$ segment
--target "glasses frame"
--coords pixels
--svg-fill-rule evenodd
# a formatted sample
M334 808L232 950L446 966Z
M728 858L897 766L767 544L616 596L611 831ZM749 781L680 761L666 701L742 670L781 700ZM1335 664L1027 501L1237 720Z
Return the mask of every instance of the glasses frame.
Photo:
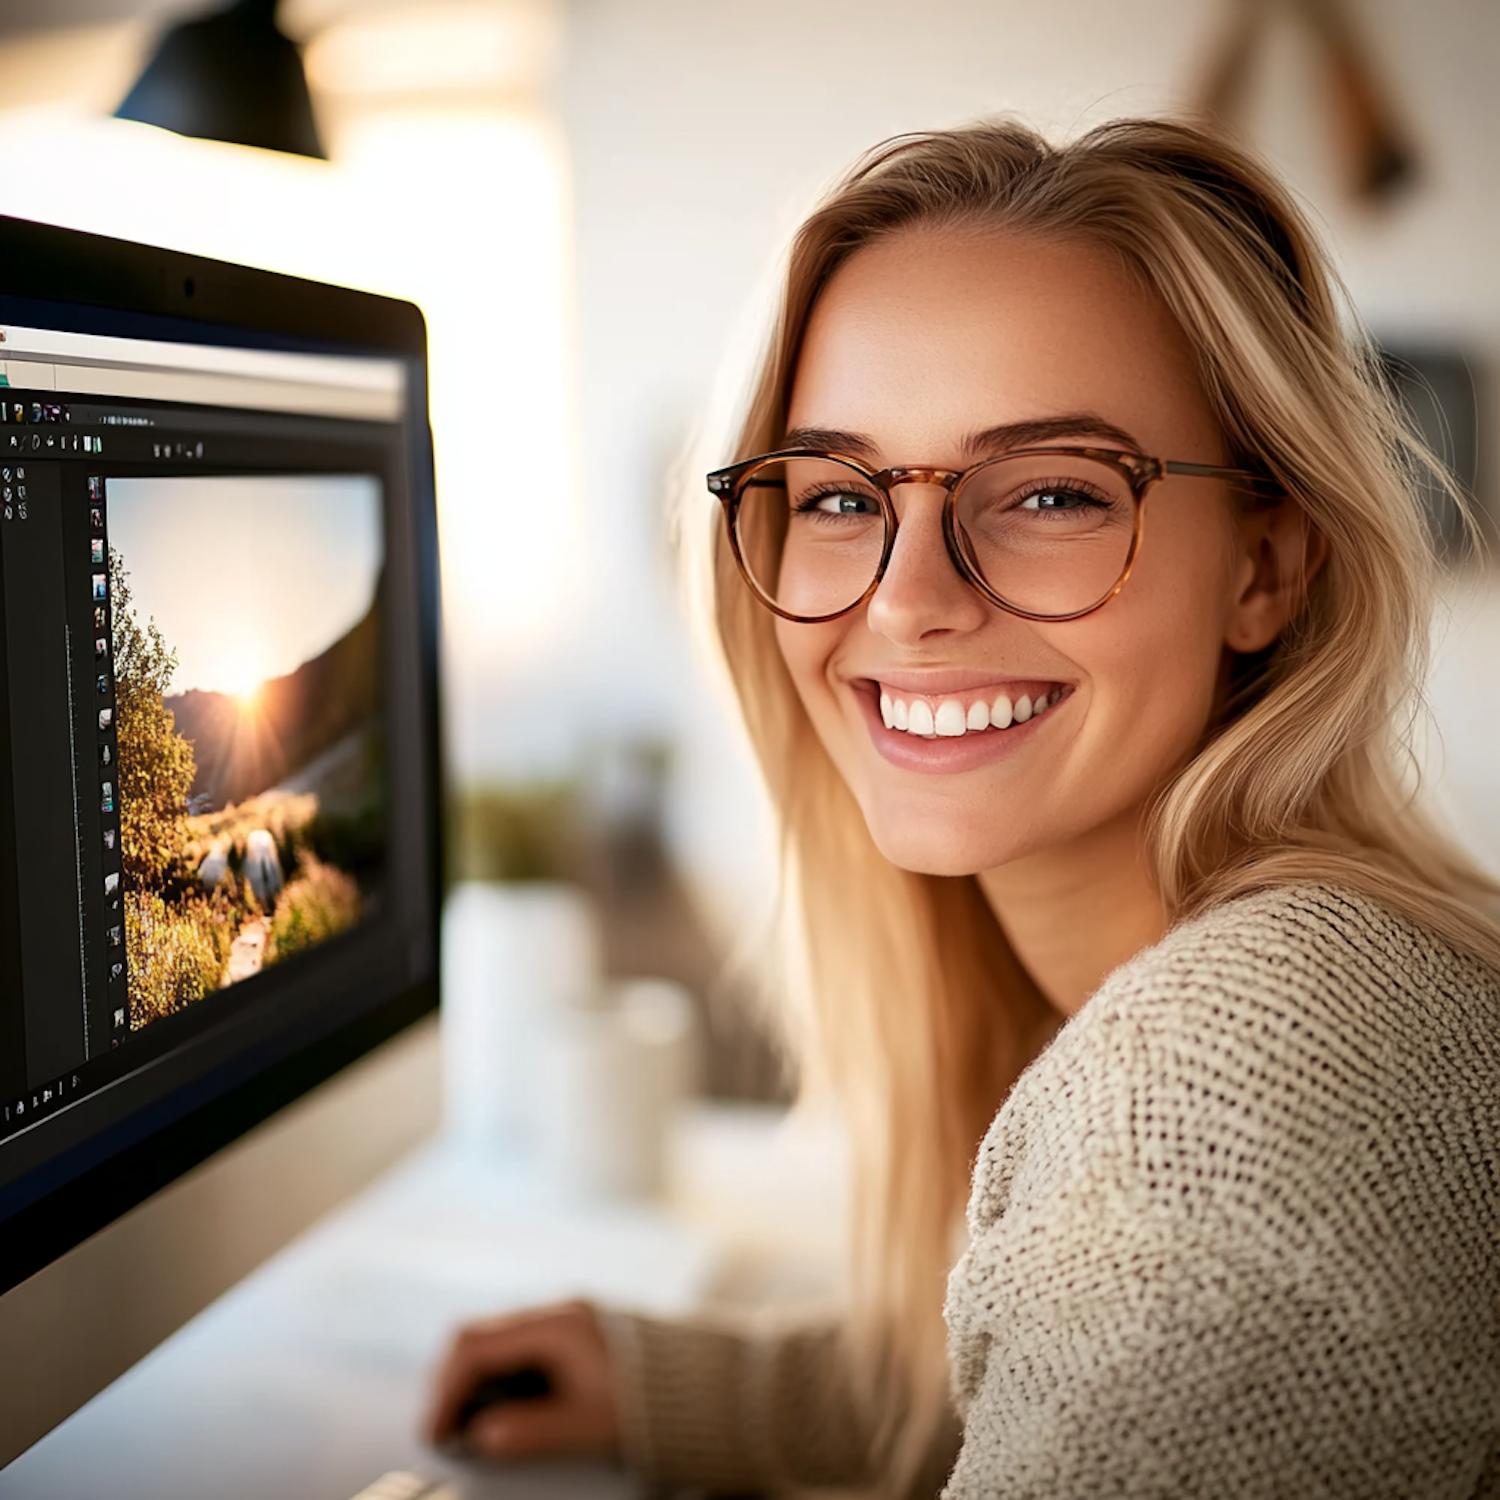
M899 526L892 491L901 484L938 485L946 490L942 519L943 533L949 554L960 576L991 604L1017 617L1033 621L1064 622L1082 618L1102 608L1121 591L1133 571L1143 539L1144 499L1151 488L1170 475L1226 480L1257 508L1275 505L1285 498L1285 490L1270 477L1242 469L1152 458L1125 450L1073 445L1021 447L990 457L962 470L923 466L896 466L876 471L854 458L836 452L797 448L763 454L711 472L706 477L707 488L722 506L730 545L738 570L757 601L779 617L795 623L820 624L835 620L865 605L881 584L894 548ZM1087 607L1060 615L1028 611L1006 600L988 585L969 555L956 518L956 497L964 482L981 470L1015 458L1038 456L1082 457L1114 467L1127 481L1134 501L1132 539L1120 576L1106 593ZM885 521L885 537L881 558L869 586L856 601L832 613L814 616L795 614L778 605L757 583L741 551L736 522L745 490L753 486L755 469L771 462L797 458L838 461L865 476L876 488Z

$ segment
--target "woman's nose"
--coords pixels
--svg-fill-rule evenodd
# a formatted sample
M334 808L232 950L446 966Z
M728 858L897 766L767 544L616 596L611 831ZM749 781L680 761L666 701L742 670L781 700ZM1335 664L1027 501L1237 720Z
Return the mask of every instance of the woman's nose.
M883 577L867 607L869 627L899 644L914 645L938 632L961 632L979 628L988 618L989 606L959 572L945 541L942 522L945 493L939 486L906 486L898 508L899 523L892 553Z

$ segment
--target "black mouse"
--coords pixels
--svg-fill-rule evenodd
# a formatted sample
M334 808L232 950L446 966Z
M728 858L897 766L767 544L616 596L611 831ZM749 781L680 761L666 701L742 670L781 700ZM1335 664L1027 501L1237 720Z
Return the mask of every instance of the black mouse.
M502 1402L531 1401L545 1399L553 1394L553 1384L546 1370L539 1366L525 1366L485 1376L474 1387L460 1409L457 1420L458 1431L465 1430L482 1410Z

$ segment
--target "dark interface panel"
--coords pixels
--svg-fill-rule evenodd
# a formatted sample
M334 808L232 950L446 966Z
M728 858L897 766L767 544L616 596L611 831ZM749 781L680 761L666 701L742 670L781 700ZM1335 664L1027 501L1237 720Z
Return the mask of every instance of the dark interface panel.
M15 357L16 330L0 362L0 1143L174 1050L267 995L316 956L378 928L391 894L390 699L384 629L392 490L403 482L398 379L369 365L247 355L239 367L227 350L177 371L159 348L138 363L120 353L121 340L43 342L29 360Z

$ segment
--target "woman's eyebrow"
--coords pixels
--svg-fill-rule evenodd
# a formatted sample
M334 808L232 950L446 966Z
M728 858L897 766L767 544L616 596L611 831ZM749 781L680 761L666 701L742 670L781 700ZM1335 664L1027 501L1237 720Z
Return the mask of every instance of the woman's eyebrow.
M1137 441L1131 434L1093 413L1078 413L1055 418L1039 419L999 425L971 433L964 441L964 451L976 456L1079 438L1102 440L1133 452L1140 451Z
M821 453L842 454L863 459L872 463L878 462L879 448L872 437L852 432L819 427L800 427L787 432L780 446L789 449L805 449Z
M1123 429L1093 413L1078 413L1054 418L1036 419L998 425L971 433L963 441L964 452L979 457L1023 447L1042 445L1081 437L1109 443L1132 452L1141 451L1136 439ZM846 430L812 426L795 428L785 434L782 447L843 454L877 464L883 458L878 443L868 435Z

